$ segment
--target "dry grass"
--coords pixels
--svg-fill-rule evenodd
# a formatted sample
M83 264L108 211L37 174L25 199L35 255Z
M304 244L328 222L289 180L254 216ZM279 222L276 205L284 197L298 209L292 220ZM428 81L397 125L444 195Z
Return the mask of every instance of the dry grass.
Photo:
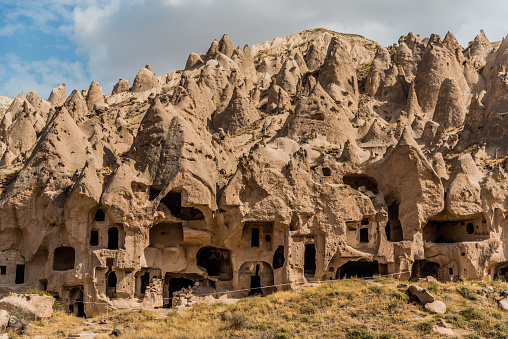
M448 322L466 338L508 338L508 313L501 311L496 304L500 291L508 289L508 283L490 282L463 282L442 284L422 282L417 283L432 292L438 300L444 301L448 308L446 315L432 315L425 311L422 305L408 296L403 288L398 288L399 281L386 278L376 278L373 284L361 279L346 279L341 281L325 283L317 287L309 287L298 293L292 291L278 292L266 297L252 297L244 299L233 305L216 304L212 305L199 304L185 313L171 312L167 318L161 318L148 311L125 311L108 315L107 327L121 329L120 338L323 338L440 338L431 329L441 318ZM54 318L42 324L31 324L26 334L30 336L39 335L54 337L63 334L80 333L75 330L83 328L84 320L59 313ZM488 286L494 288L488 294L481 291Z

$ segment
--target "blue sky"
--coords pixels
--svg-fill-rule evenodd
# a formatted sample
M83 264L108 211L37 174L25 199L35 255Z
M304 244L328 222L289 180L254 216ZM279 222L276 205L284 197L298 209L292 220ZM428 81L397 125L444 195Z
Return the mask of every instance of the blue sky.
M323 27L337 31L360 34L386 45L396 42L400 36L411 31L424 37L434 33L445 35L448 30L452 31L464 47L483 28L491 41L501 40L508 32L506 21L508 0L485 0L481 2L470 0L317 0L311 1L293 0L80 0L0 0L0 95L14 96L21 92L36 90L42 98L48 98L51 88L60 83L66 83L68 95L74 88L87 89L92 80L97 80L106 94L110 92L114 83L123 78L132 81L138 70L149 62L158 76L183 67L189 52L206 52L212 40L227 33L235 45L252 44L312 28Z

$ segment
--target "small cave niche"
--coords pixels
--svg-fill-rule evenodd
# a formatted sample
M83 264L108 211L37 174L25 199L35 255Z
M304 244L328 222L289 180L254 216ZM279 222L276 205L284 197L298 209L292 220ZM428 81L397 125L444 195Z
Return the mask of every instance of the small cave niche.
M315 244L305 244L304 261L304 274L313 276L315 275L316 265L316 251Z
M177 191L170 191L160 202L165 205L170 211L173 216L179 218L183 220L203 220L204 216L202 212L198 209L193 207L182 207L181 203L182 201L182 196L181 192Z
M63 246L61 247L55 248L54 252L53 261L53 271L65 271L73 269L75 264L75 251L73 247Z
M108 229L108 249L113 250L115 250L119 249L119 231L118 227L114 226Z
M456 217L449 214L442 213L429 219L427 223L423 228L423 240L427 242L440 243L452 243L470 241L479 241L488 239L489 235L488 228L486 224L482 222L482 216L471 218Z
M502 262L497 264L494 269L493 279L496 280L498 280L503 282L507 282L508 280L508 261L504 262Z
M158 248L162 248L177 247L183 240L183 229L182 224L178 223L158 223L151 228L149 234L149 239L150 247Z
M441 266L437 263L430 261L423 259L425 260L415 260L412 266L411 277L413 279L425 278L425 277L429 276L433 277L437 279L438 278L438 274L440 267Z
M117 277L115 272L114 271L110 271L107 275L107 282L106 293L107 297L111 299L117 297L116 291L117 287Z
M347 278L356 277L361 278L374 276L375 274L379 274L379 265L377 261L366 261L360 260L362 261L349 261L343 265L337 270L337 274L336 278Z
M385 201L388 207L388 221L385 227L385 233L388 241L394 242L398 242L403 240L403 235L402 226L399 217L399 210L400 200L396 197L399 194L395 193L390 193L385 197Z
M105 221L105 215L106 217L104 210L101 208L100 208L96 210L94 216L94 221L98 221L100 222Z
M140 294L145 294L146 290L150 283L150 274L149 272L145 272L140 278Z
M230 251L226 249L217 248L215 247L207 246L202 248L198 251L196 256L197 262L197 266L204 268L209 276L218 278L218 280L225 281L230 281L233 277L233 273L232 268Z
M368 243L369 241L369 229L367 228L360 228L360 243Z
M273 269L277 269L282 268L285 262L284 250L284 246L279 246L276 250L273 257Z
M94 247L99 245L99 231L97 230L91 230L90 235L90 246L94 246Z
M323 176L328 177L332 175L332 171L331 169L327 167L323 167L322 170L322 172Z
M366 191L370 191L377 195L378 192L377 183L375 179L371 177L361 174L347 174L343 176L343 180L344 184L348 185L357 190L360 190L360 187L364 187Z

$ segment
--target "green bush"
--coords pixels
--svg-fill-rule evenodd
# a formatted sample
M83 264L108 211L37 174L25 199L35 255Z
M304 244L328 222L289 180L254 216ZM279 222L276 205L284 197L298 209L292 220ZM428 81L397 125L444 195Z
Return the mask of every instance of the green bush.
M367 331L366 329L362 328L354 328L356 329L352 329L348 330L347 337L347 338L352 339L374 339L374 335Z
M462 286L457 289L457 290L460 295L465 298L473 301L478 300L478 297L475 292L465 287Z

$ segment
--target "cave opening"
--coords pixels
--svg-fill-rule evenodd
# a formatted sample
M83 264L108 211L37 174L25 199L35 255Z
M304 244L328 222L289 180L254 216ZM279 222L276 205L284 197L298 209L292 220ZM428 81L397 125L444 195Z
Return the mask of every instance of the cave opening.
M462 217L458 217L443 213L428 220L427 224L423 227L423 240L428 242L441 243L451 243L469 241L478 241L488 239L489 235L487 224L482 222L482 217L480 216L474 218L466 219Z
M114 227L109 228L108 233L108 249L115 250L117 250L119 247L119 230L117 227L113 226Z
M315 275L316 265L316 249L314 244L306 244L305 246L304 259L304 274L309 275Z
M260 265L258 264L257 263L255 271L255 275L251 276L249 295L251 295L262 294L261 283L261 278L259 275Z
M152 226L149 232L149 239L150 247L159 248L164 248L177 247L183 240L183 228L181 223L159 223Z
M114 271L110 271L107 277L107 287L106 294L108 298L113 299L111 298L116 298L117 281L117 277L115 272Z
M173 305L172 301L174 291L175 292L177 292L185 288L191 287L194 285L195 281L187 278L179 277L173 277L175 278L170 278L167 284L167 293L168 297L164 300L163 305L163 307L168 308L172 307Z
M73 247L64 246L56 248L54 251L53 264L53 271L64 271L73 269L75 264L75 251Z
M377 261L349 261L341 266L337 272L340 278L347 278L356 277L360 278L367 277L371 277L379 273L379 266Z
M365 190L370 191L377 195L378 191L379 193L376 180L374 178L361 174L347 174L343 176L343 180L344 184L348 185L357 190L358 190L362 187L366 188L365 189Z
M284 252L284 246L279 246L276 250L273 257L273 269L277 269L283 267L285 261Z
M388 221L385 227L385 231L386 235L388 241L394 242L403 241L403 235L402 226L399 217L399 207L400 203L399 199L395 198L396 193L393 193L388 195L385 199L386 204L388 205Z
M97 221L105 221L105 213L103 209L97 209L96 213L95 211L94 220Z
M15 266L17 267L16 268L15 283L18 284L23 284L25 281L25 265L23 264L19 264Z
M99 234L98 230L91 230L90 235L90 246L98 246L99 244Z
M173 216L179 218L183 220L204 220L204 215L199 209L191 207L182 207L181 202L182 204L182 196L181 192L177 191L170 191L161 201L170 211Z
M224 281L231 280L233 277L233 275L230 252L229 250L207 246L202 248L198 251L196 256L197 260L197 266L204 268L209 276L218 277L218 279Z

